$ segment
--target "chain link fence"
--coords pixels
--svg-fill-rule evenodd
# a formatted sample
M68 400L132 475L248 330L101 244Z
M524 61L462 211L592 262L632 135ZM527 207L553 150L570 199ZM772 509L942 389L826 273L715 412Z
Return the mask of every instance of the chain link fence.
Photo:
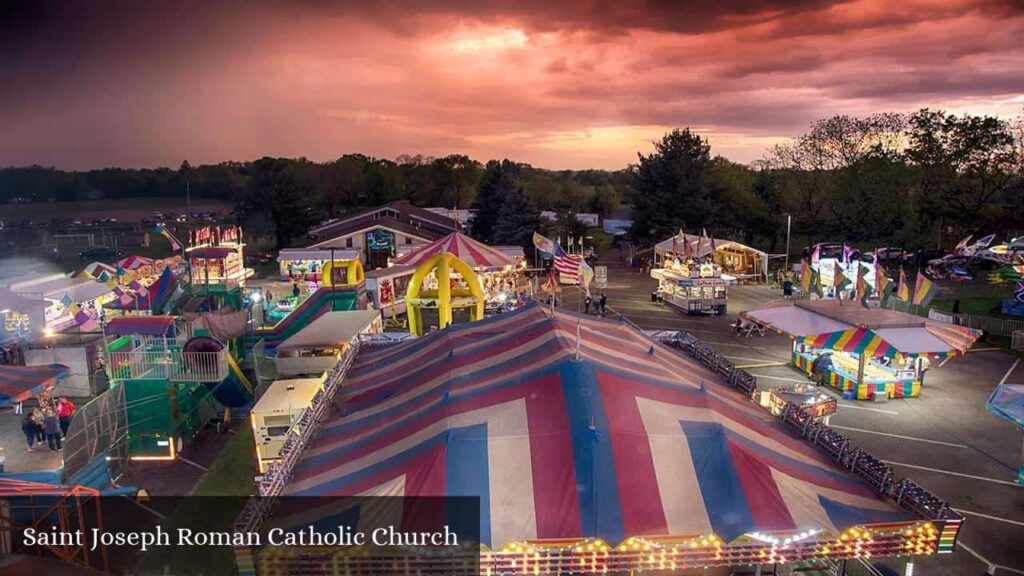
M112 479L120 476L128 462L128 424L123 385L108 390L77 409L69 427L63 453L65 478L73 479L98 457L106 457Z

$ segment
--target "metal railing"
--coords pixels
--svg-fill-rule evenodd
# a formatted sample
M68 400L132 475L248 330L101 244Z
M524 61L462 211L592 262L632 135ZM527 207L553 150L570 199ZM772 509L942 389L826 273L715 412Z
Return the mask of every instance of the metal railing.
M160 380L206 382L220 382L228 376L228 352L226 348L219 351L187 352L175 350L108 352L107 372L110 380Z
M291 478L303 451L315 437L321 423L327 418L331 404L347 373L359 352L360 347L357 342L345 352L339 362L326 381L323 388L314 396L310 407L291 428L279 453L279 459L268 463L264 473L257 482L258 497L250 499L235 523L236 531L245 532L257 531L273 506L275 498L280 495L285 485Z
M1013 350L1017 350L1019 351L1024 350L1024 330L1015 330L1012 335L1012 344L1011 346Z

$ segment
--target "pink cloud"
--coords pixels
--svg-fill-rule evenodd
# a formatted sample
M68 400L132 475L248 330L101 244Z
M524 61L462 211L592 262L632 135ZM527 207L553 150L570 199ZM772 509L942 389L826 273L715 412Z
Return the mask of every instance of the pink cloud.
M612 2L462 3L418 1L369 8L338 2L281 3L269 1L212 7L200 2L175 11L135 5L127 10L72 4L53 12L16 15L0 33L0 78L12 80L0 94L0 165L38 163L69 167L177 165L183 158L195 163L282 155L327 160L352 151L392 158L400 154L466 153L481 160L504 156L550 168L623 167L667 129L690 125L710 136L713 151L740 161L756 160L772 142L801 133L812 120L838 113L861 114L926 107L1014 115L1024 90L1024 16L1014 2L914 0L901 3L879 0L822 3L806 1L631 3Z

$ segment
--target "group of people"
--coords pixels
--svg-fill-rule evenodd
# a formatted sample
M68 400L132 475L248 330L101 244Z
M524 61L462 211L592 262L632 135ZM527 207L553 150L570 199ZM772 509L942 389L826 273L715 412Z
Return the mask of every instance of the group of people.
M23 414L22 429L26 439L28 452L35 452L35 444L46 444L51 451L60 451L62 447L62 441L66 438L69 427L76 408L73 402L66 397L60 397L53 406L37 407Z
M602 292L598 297L594 298L588 294L584 300L584 310L586 314L590 314L591 307L593 304L595 313L604 316L606 311L607 299L606 295Z

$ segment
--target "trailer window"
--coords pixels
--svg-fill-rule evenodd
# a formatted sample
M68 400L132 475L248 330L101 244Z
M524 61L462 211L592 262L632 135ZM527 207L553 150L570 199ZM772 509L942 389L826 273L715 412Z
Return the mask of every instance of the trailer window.
M273 426L266 429L267 436L274 437L282 436L286 435L291 426Z

